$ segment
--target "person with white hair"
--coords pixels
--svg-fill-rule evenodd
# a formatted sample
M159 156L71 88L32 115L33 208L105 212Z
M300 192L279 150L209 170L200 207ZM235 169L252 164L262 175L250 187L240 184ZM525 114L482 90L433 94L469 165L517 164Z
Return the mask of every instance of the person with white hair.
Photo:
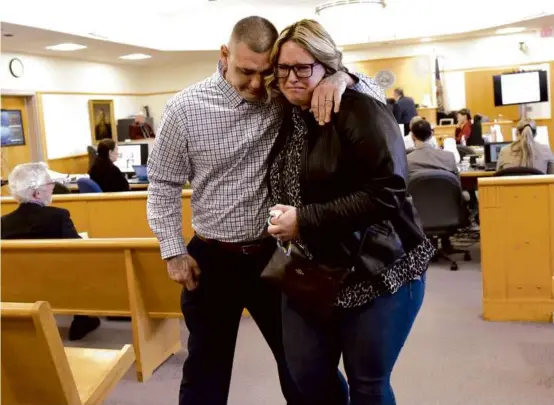
M50 206L55 183L49 175L48 167L44 162L22 164L15 167L8 177L8 182L11 194L15 200L19 202L19 207L14 211L1 217L1 239L71 239L80 237L72 221L68 210ZM69 340L78 340L97 328L100 324L99 318L84 316L75 316L69 330Z
M140 113L135 116L135 120L133 124L129 126L129 138L132 140L136 140L151 139L155 138L155 134L150 124L146 122L146 118L144 114Z

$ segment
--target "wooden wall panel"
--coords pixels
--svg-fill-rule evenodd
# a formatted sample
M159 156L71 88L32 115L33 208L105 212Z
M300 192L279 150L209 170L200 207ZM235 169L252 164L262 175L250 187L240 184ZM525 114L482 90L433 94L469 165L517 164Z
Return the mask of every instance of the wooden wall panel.
M73 174L83 174L88 173L88 155L84 154L85 155L79 155L62 158L52 159L48 160L48 164L51 170L62 173Z
M471 113L475 114L479 113L488 117L492 120L502 117L512 121L517 121L520 115L518 106L511 106L495 107L494 102L493 77L495 75L510 71L510 68L500 68L498 69L482 70L465 72L465 83L466 107L470 109Z
M2 96L1 99L2 109L8 109L21 110L22 112L23 129L25 138L25 145L4 147L1 148L1 178L6 179L13 168L18 165L23 163L27 163L31 161L31 145L34 141L30 134L29 118L27 108L26 109L25 97L19 96Z
M551 322L554 309L554 176L542 176L507 177L479 179L483 292L483 315L485 319L495 321L522 321Z
M373 77L381 70L390 70L395 74L396 80L392 88L386 90L387 97L392 97L393 91L395 87L403 87L405 95L414 98L415 102L421 104L426 94L433 99L432 94L432 81L430 59L428 56L418 56L416 57L408 57L361 61L352 65L353 70L367 75Z

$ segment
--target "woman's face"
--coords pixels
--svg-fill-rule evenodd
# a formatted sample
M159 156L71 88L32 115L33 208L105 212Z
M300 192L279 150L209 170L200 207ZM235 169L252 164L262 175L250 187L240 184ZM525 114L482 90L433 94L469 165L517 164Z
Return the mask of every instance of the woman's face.
M467 121L467 119L465 115L458 113L457 116L457 120L459 124L465 124Z
M278 80L279 89L288 100L292 104L304 107L309 107L313 91L325 75L325 68L315 60L313 56L302 47L293 41L287 41L281 48L276 69Z
M109 153L109 157L112 162L113 162L117 161L118 157L118 147L116 144L114 150L110 151Z

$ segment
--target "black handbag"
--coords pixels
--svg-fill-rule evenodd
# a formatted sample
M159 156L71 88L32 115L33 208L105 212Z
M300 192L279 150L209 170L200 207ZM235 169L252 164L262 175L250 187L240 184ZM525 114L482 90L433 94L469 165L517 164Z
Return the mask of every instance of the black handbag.
M269 262L262 272L261 277L275 284L294 302L297 309L310 319L322 321L328 320L332 316L335 300L343 285L346 277L352 272L351 268L330 266L322 264L308 258L295 244L291 244L289 252L278 246Z

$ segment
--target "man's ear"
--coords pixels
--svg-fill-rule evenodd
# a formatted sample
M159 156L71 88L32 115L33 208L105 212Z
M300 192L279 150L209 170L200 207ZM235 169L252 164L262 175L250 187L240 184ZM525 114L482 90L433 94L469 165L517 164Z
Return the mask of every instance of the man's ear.
M227 45L222 45L220 49L220 60L224 68L226 69L228 65L228 61L230 53L229 49Z

